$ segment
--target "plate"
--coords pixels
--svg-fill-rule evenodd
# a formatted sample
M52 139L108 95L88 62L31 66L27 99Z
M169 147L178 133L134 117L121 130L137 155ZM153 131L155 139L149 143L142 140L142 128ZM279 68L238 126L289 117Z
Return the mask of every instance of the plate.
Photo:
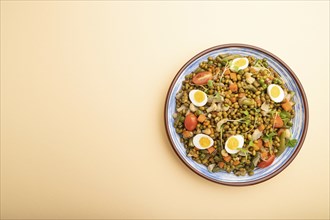
M267 180L275 176L285 169L294 159L299 152L303 144L307 132L308 124L308 105L306 96L303 88L297 76L288 65L275 55L261 48L255 46L242 44L226 44L213 47L205 50L196 55L192 58L178 71L171 84L166 97L165 108L165 127L170 142L174 150L181 160L193 171L197 174L211 181L221 184L235 186L243 186L256 184ZM287 148L280 156L276 158L272 165L266 168L260 169L255 169L253 176L237 176L232 173L228 173L223 171L214 173L208 171L205 166L196 162L186 155L186 151L183 145L180 141L180 137L176 132L173 124L174 120L172 116L175 111L175 94L179 91L185 75L189 74L197 68L200 62L206 60L210 56L215 57L219 54L225 53L238 54L245 56L251 55L257 58L266 58L270 66L281 76L289 90L293 90L295 93L294 99L295 103L294 109L296 114L293 120L292 137L298 140L298 144L293 148Z

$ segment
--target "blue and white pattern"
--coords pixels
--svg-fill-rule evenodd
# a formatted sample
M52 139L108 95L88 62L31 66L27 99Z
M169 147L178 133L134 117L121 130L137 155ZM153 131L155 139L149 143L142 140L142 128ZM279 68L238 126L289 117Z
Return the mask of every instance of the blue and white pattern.
M302 91L288 69L283 65L274 57L256 49L242 47L236 46L238 47L230 47L217 49L217 48L198 58L189 63L176 80L172 89L169 93L169 98L167 104L168 108L165 113L167 116L168 131L174 147L185 163L198 173L203 176L216 182L227 184L236 183L248 184L250 182L255 182L261 179L265 179L274 172L284 166L293 155L297 148L287 148L285 151L280 157L276 158L272 165L263 169L256 169L254 176L236 176L232 173L229 174L225 172L210 173L205 166L197 163L189 157L187 156L186 151L182 143L180 143L180 137L176 132L174 126L174 120L172 116L175 111L175 94L179 91L185 76L195 70L201 61L205 61L210 56L215 57L219 54L229 53L234 54L240 54L244 56L251 55L261 59L266 58L269 64L281 77L284 81L287 87L295 92L294 98L296 115L293 121L292 133L294 138L298 140L297 147L303 138L303 132L306 125L305 118L305 108Z

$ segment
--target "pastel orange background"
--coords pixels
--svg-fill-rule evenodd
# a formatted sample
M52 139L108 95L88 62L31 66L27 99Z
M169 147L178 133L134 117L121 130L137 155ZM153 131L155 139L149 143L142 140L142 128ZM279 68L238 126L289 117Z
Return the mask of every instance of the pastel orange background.
M230 219L329 219L329 1L275 2L248 1L218 2L182 2L161 1L157 2L109 1L1 1L1 219L21 218L40 219L50 218L109 219L147 218ZM279 56L294 70L304 86L310 106L310 124L304 146L292 164L277 176L263 183L247 187L229 187L209 182L189 170L179 159L171 148L164 128L163 111L166 93L173 78L182 65L193 56L206 48L224 43L246 43L261 47Z

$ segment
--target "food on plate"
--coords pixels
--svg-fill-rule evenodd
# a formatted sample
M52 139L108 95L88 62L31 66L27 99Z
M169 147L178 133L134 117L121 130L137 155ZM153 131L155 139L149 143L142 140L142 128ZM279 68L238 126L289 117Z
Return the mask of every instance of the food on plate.
M287 148L296 146L297 140L292 138L291 128L293 124L292 120L295 116L294 92L289 90L279 75L268 63L266 59L262 59L251 56L245 56L238 54L219 54L204 61L192 72L186 75L181 88L176 95L176 110L173 114L174 119L174 126L186 151L188 156L198 163L205 165L210 172L216 172L225 171L229 173L233 172L236 176L253 175L255 170L269 167Z

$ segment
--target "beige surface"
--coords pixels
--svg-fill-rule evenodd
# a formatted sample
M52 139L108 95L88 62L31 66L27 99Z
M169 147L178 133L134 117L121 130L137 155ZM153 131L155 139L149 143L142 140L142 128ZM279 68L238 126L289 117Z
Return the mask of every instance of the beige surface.
M1 1L1 218L209 218L264 219L268 218L325 219L329 217L329 2L275 2L271 3L253 2L136 2L27 2L13 2ZM209 47L230 42L246 43L265 48L282 58L295 71L305 88L310 106L310 122L309 131L303 148L291 165L275 178L256 186L238 188L219 185L205 180L192 172L182 163L171 148L164 129L163 110L166 92L172 79L181 66L195 54Z

